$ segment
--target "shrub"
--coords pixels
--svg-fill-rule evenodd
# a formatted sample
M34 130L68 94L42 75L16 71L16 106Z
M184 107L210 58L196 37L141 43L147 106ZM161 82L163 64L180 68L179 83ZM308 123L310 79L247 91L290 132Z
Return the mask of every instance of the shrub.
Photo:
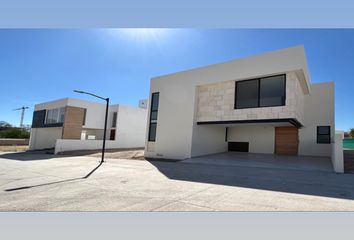
M351 128L349 132L350 137L353 138L354 138L354 128Z
M0 137L3 138L28 138L30 137L30 133L27 131L23 129L17 128L11 128L1 131L0 132Z

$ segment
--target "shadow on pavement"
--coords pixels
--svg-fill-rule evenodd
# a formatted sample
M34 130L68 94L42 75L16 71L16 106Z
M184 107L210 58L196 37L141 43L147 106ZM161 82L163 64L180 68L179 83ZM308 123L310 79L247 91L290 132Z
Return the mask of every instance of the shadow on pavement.
M0 158L11 160L26 161L46 160L50 160L50 159L54 158L54 154L52 150L45 150L41 151L34 151L18 152L10 153L0 154ZM56 155L55 154L55 158L61 157L62 156Z
M71 182L73 181L86 179L90 177L103 163L104 162L100 162L96 167L89 172L89 173L82 177L73 178L64 180L57 181L46 183L34 185L18 187L16 188L5 189L4 191L9 192L21 190L24 190L37 187L45 186L62 183L67 182Z
M77 180L81 180L84 178L80 177L79 178L75 178L64 180L52 182L42 184L27 186L20 187L14 188L6 189L3 191L9 192L13 191L29 189L31 188L43 186L51 185L60 183L69 182Z
M354 174L338 174L322 171L311 171L288 169L252 167L242 166L231 166L196 163L187 163L188 160L179 162L166 162L149 160L149 162L159 170L163 174L170 179L222 185L233 186L283 192L335 198L347 199L354 200Z

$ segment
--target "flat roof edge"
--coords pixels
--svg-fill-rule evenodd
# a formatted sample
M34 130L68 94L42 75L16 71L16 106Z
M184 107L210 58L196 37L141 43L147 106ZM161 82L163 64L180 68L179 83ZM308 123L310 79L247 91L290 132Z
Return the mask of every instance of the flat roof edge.
M152 77L151 80L154 80L180 74L206 69L212 67L216 67L220 65L231 63L234 63L239 61L250 60L253 58L255 59L261 57L265 57L268 55L270 56L274 54L284 54L288 52L295 51L301 52L303 55L305 62L306 66L308 65L307 64L305 52L304 45L296 45L291 47L279 49L271 51L267 51L262 53L256 54L251 55L243 57L225 61L212 64L204 65L205 66L196 67L185 70L180 71L166 74ZM307 71L307 68L303 70Z
M253 123L282 123L287 122L298 128L304 127L303 126L299 121L294 118L283 118L281 119L261 119L243 120L234 120L216 121L199 121L198 120L197 125L209 125L228 124L234 124Z

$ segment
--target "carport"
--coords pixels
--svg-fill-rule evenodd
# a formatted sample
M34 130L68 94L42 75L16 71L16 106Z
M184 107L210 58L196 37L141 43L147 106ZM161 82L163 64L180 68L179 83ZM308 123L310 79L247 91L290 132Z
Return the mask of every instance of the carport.
M228 151L232 151L256 153L291 155L299 155L299 129L303 125L295 119L286 119L268 119L246 120L220 121L216 121L196 122L200 126L199 131L203 128L214 127L225 128L225 142L227 142L227 147Z

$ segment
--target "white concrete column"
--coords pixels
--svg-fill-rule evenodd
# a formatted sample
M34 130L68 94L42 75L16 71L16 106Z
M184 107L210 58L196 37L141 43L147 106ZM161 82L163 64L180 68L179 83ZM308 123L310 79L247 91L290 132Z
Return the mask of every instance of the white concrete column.
M343 140L343 134L339 133L336 133L335 136L334 142L332 145L332 160L333 168L336 173L344 173L344 167Z

